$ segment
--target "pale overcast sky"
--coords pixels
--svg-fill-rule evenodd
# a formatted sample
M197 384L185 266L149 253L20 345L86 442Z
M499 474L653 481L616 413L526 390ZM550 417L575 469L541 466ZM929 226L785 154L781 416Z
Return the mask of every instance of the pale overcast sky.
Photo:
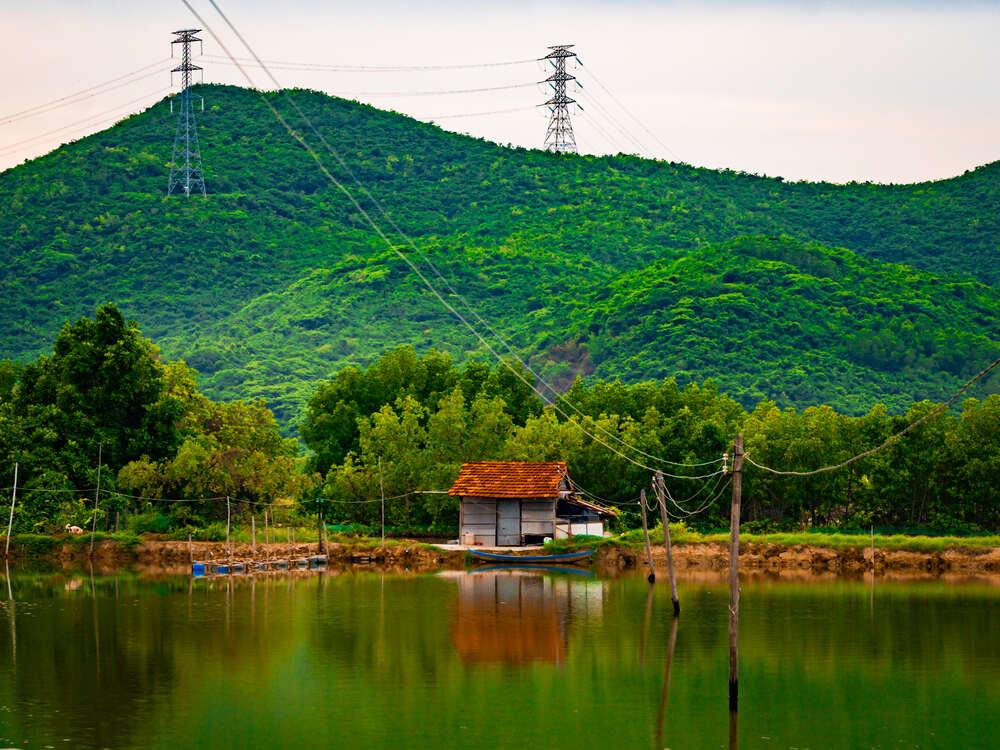
M951 176L1000 158L1000 92L995 82L1000 68L1000 2L918 3L886 2L564 2L417 0L386 2L217 0L264 59L355 66L442 65L535 59L553 43L574 43L584 66L575 72L585 87L575 91L586 112L573 114L580 150L597 154L625 150L712 167L729 168L797 179L915 181ZM169 85L168 60L171 31L197 24L180 1L40 0L0 9L0 24L6 31L0 62L9 74L0 92L0 170L47 151L60 143L96 130L164 95ZM533 63L483 69L357 73L274 70L283 85L307 86L356 98L503 143L541 146L546 118L535 106L546 93L533 83L546 75ZM10 116L143 68L147 69L95 96L31 116ZM224 53L205 32L205 80L242 84L238 71L215 58ZM376 92L421 92L520 85L526 86L488 92L444 95L380 95ZM190 0L219 34L225 28L206 0ZM595 81L599 80L657 136L656 140L632 120ZM246 54L227 32L223 39L236 55ZM169 116L165 115L164 139L172 139ZM641 148L617 130L620 125L641 143ZM490 116L446 117L497 111Z

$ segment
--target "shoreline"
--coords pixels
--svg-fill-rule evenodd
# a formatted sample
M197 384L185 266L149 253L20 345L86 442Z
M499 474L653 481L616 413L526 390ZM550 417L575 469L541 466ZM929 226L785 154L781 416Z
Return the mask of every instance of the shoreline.
M932 552L874 547L874 567L871 547L835 548L819 545L740 542L740 572L831 574L854 576L875 572L877 576L895 573L935 577L947 574L1000 574L1000 547L959 547ZM55 539L51 551L33 554L15 542L11 547L11 561L19 564L33 559L66 567L91 564L104 569L134 566L188 571L190 561L224 561L231 558L225 542L191 542L149 540L130 546L108 538L95 542L93 556L89 555L89 543ZM445 548L414 540L394 540L384 548L371 540L360 539L356 543L332 542L328 545L330 564L407 572L431 572L474 567L465 549ZM597 547L587 566L603 574L614 575L648 568L643 546L625 542L604 540L581 544L579 548ZM724 571L728 569L728 546L719 541L684 541L672 545L674 564L678 571ZM320 552L317 543L256 545L256 556L250 543L231 543L232 560L302 557ZM654 572L659 576L667 574L666 554L662 544L653 545Z

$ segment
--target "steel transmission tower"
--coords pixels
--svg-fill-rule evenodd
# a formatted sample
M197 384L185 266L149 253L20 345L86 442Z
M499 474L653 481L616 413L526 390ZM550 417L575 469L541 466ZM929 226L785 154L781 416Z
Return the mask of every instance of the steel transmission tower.
M181 44L181 63L171 71L171 83L175 72L181 73L181 91L178 98L180 110L177 123L168 188L168 196L178 188L188 196L194 191L199 191L204 197L206 193L202 167L202 163L192 100L196 96L201 102L201 109L204 110L204 101L202 97L191 92L191 73L203 69L191 62L191 45L195 42L201 43L203 41L195 36L201 29L187 29L173 32L176 38L171 43L171 52L173 57L174 45ZM173 112L173 100L171 100L171 112Z
M544 142L544 149L560 153L568 152L577 153L577 148L569 113L569 105L577 102L566 94L566 83L577 79L566 72L566 61L577 56L569 49L575 45L557 45L549 47L551 52L542 59L549 60L556 71L545 80L553 91L553 95L545 104L549 109L551 114Z

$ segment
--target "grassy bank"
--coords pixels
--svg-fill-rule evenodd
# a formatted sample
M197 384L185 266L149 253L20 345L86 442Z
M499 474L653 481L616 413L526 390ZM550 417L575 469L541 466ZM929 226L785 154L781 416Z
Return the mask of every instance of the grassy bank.
M802 546L827 548L837 550L867 548L872 545L872 537L858 534L801 531L803 532L740 533L740 543L771 545L786 547ZM970 536L966 537L948 536L920 536L875 534L874 545L877 549L935 553L950 549L983 549L1000 548L1000 535ZM597 549L610 545L624 545L633 550L640 550L644 543L642 530L632 530L621 535L607 538L581 536L569 539L554 540L545 546L546 552L551 554L588 549ZM682 524L670 524L671 539L674 544L729 543L729 533L715 533L703 534L687 528ZM663 544L662 526L649 531L651 540L654 544Z

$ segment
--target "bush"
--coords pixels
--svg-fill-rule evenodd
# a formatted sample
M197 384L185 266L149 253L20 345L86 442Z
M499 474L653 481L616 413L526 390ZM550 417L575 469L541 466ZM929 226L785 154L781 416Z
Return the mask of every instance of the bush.
M59 541L53 537L49 536L34 534L17 534L12 537L12 543L17 546L19 552L28 556L42 556L52 552L59 546Z
M139 535L148 533L155 534L168 534L174 527L174 523L170 516L156 512L149 512L130 517L127 526L128 531L134 534Z

